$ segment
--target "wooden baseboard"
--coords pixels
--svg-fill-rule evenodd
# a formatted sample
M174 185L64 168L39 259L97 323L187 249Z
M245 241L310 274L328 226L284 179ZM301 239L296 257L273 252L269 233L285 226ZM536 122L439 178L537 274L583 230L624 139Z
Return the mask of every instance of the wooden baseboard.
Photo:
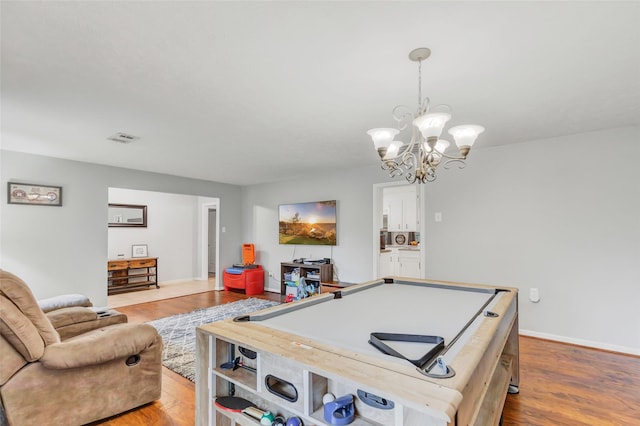
M583 347L628 355L640 357L640 349L616 345L613 345L605 343L573 338L546 333L520 329L519 334L523 336L531 337L563 343L575 346Z

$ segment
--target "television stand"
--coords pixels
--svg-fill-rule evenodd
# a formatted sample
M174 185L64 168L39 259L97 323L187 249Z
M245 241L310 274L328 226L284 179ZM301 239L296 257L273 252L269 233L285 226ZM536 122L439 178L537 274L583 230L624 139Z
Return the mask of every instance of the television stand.
M303 277L308 284L316 283L319 290L322 283L333 281L333 264L311 264L282 262L281 265L281 295L285 295L287 286L286 283L285 274L290 274L294 269L299 268L300 270L300 277Z

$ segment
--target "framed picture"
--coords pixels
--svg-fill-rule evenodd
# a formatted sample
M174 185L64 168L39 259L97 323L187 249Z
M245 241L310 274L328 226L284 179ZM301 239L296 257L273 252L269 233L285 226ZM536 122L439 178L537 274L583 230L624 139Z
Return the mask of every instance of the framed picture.
M331 200L327 201L308 202L300 203L279 205L279 244L326 245L331 245L335 246L337 243L336 224L337 210L337 200Z
M148 255L148 246L145 244L140 244L136 245L132 245L132 258L138 258L147 257Z
M147 227L147 206L145 205L117 204L109 203L108 208L108 227Z
M37 184L29 184L12 182L8 182L8 204L44 205L45 206L62 206L62 187L58 186L54 186Z

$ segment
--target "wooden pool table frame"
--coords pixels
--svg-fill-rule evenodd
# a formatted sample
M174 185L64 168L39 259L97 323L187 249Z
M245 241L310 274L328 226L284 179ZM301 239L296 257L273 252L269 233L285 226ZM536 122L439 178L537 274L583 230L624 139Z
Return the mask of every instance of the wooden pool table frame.
M258 322L235 322L228 320L198 327L196 341L196 424L200 426L219 425L255 425L260 424L246 415L217 410L213 403L216 396L226 396L231 390L236 395L250 400L260 407L286 416L299 415L307 424L325 424L322 413L322 396L328 391L339 397L346 394L356 395L359 389L394 402L395 407L388 411L367 406L355 397L357 415L353 425L485 425L498 424L509 386L519 387L518 304L518 289L501 287L490 310L498 314L498 318L482 317L479 325L469 332L450 364L457 373L451 378L431 378L420 373L415 367L355 353L305 337L266 327ZM290 402L268 391L265 386L265 377L270 374L288 382L298 395L296 401ZM221 369L220 365L239 355L238 346L257 352L256 360L244 359L248 367L235 370ZM451 287L497 289L490 286L429 280L395 278L398 283L430 283ZM380 279L350 287L342 291L346 297L369 286L380 285ZM323 294L297 303L317 303L317 298L333 298L333 294ZM290 309L289 303L266 310L272 312Z

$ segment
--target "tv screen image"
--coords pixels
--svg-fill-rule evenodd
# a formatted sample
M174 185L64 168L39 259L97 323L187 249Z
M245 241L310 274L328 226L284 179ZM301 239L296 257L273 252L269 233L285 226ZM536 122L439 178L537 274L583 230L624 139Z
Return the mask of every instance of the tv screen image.
M327 245L336 245L336 200L324 201L289 204L284 204L279 206L279 244Z

